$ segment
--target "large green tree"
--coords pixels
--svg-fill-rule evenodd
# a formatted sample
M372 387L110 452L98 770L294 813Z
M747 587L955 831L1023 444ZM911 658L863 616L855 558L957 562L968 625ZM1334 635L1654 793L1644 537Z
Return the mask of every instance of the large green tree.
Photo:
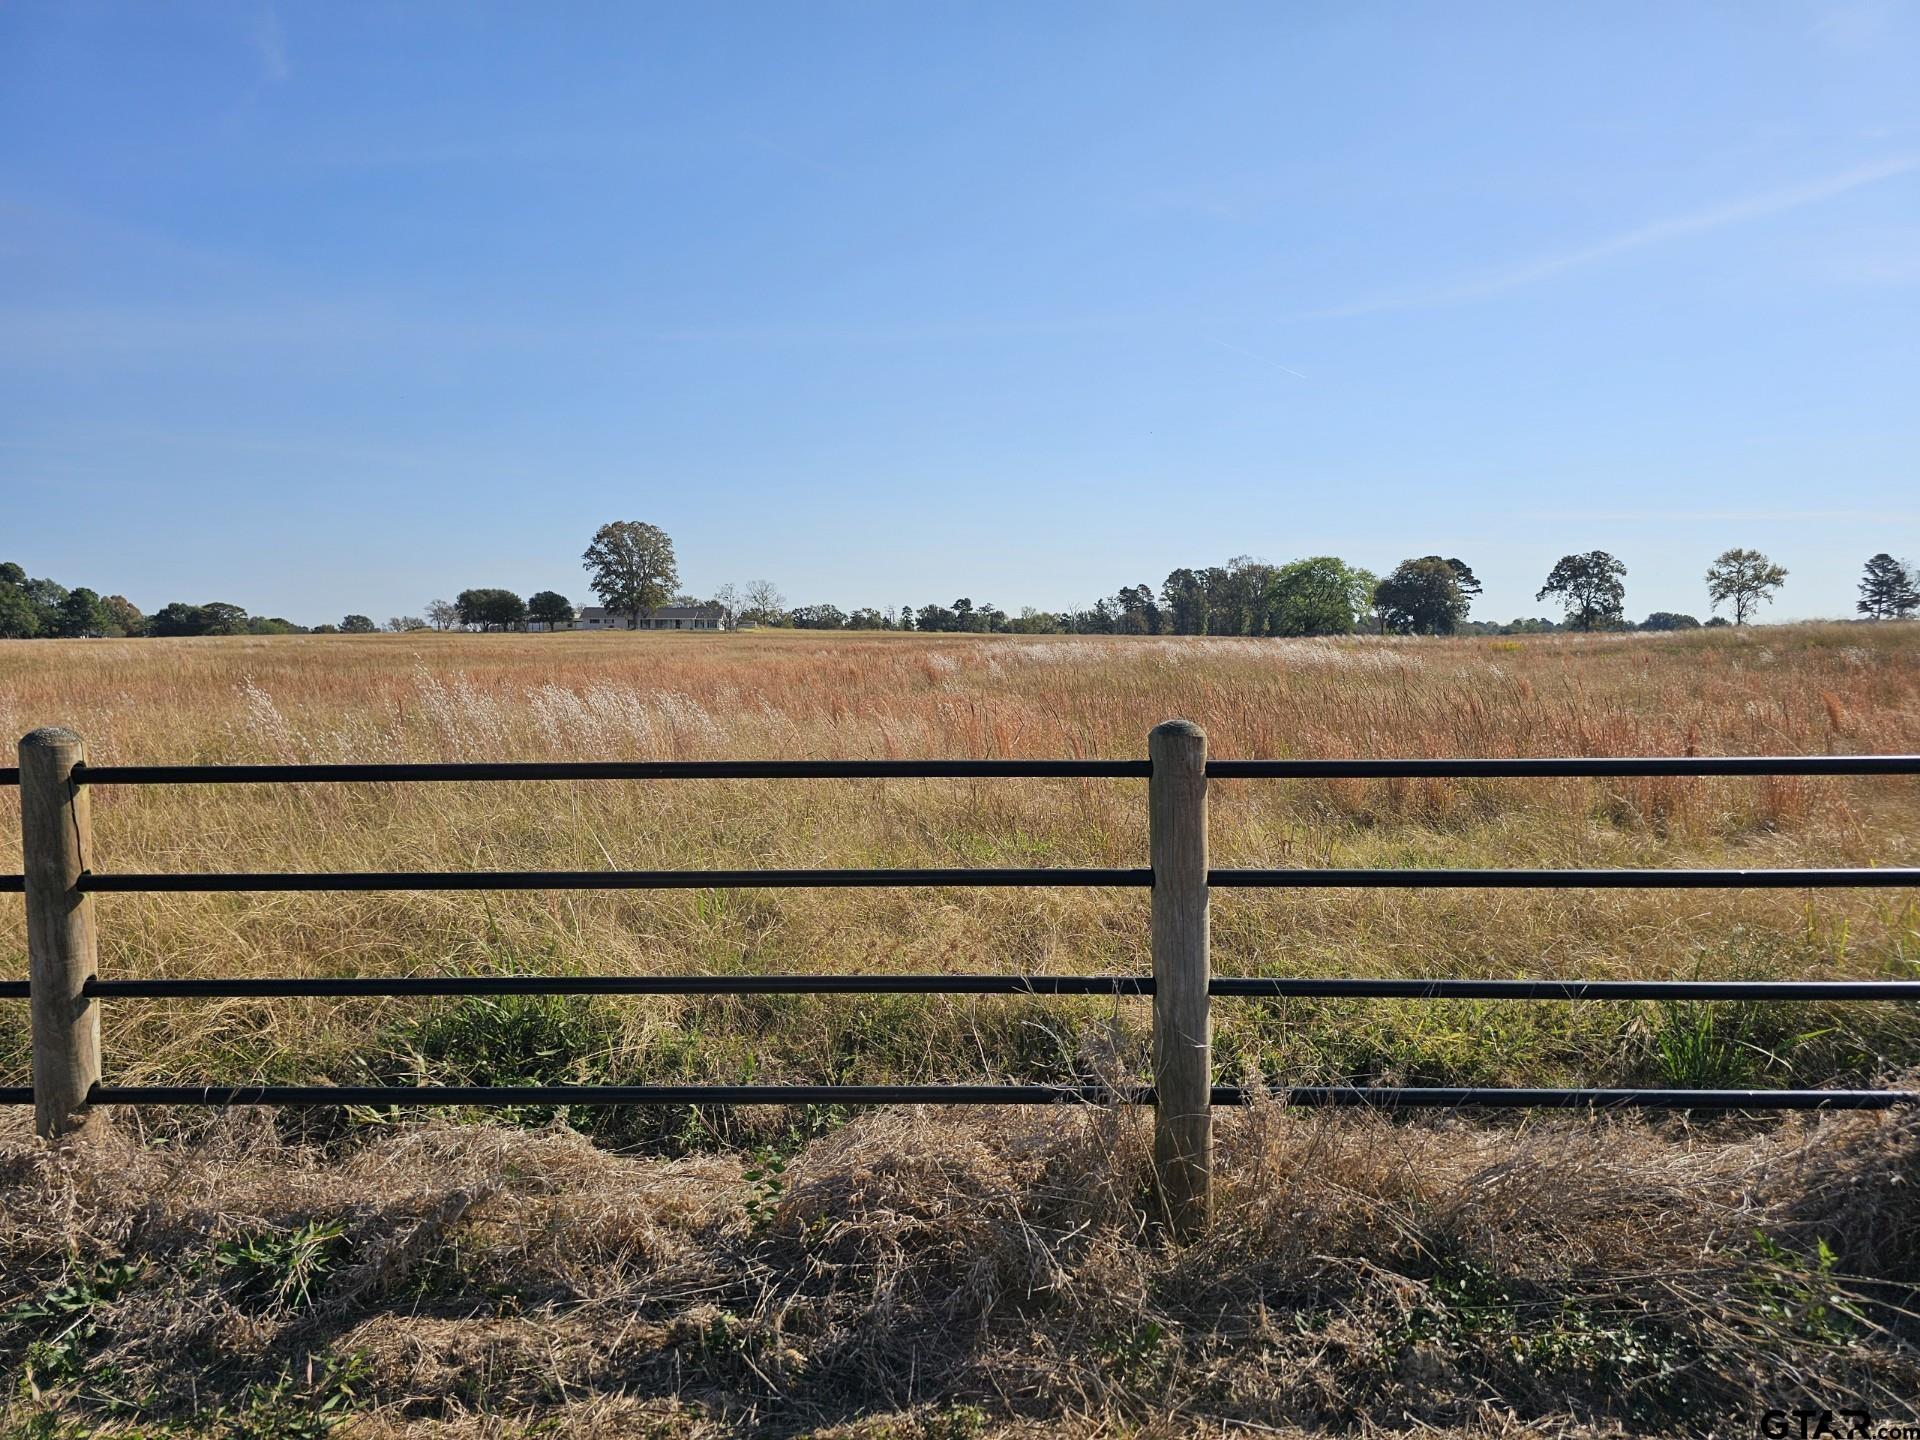
M1403 561L1374 587L1373 605L1386 629L1401 633L1452 634L1467 615L1470 603L1453 563L1436 555Z
M27 575L22 567L12 562L0 562L0 638L30 638L41 633L42 624L39 610L27 593Z
M23 568L13 562L0 562L0 636L19 638L38 636L56 636L68 633L63 606L69 593L65 587L49 579L30 579Z
M605 523L596 533L583 556L591 587L609 612L626 615L634 626L667 601L679 584L676 558L670 538L658 527L638 520Z
M153 615L147 622L147 633L156 636L242 635L254 632L252 621L243 607L223 602L212 602L202 605L172 602Z
M574 608L566 596L552 590L543 590L532 595L528 602L528 615L531 620L546 624L552 629L571 624L574 619Z
M64 596L57 610L60 635L72 637L96 637L106 634L112 625L112 620L100 596L88 587L76 587Z
M118 594L105 597L101 603L109 619L110 627L109 633L127 636L140 636L146 633L146 618L136 605L123 596Z
M1335 556L1319 556L1292 562L1279 568L1272 582L1267 613L1267 634L1286 636L1300 636L1353 633L1359 618L1370 606L1377 581L1368 573L1351 568Z
M253 633L251 618L244 607L226 602L208 602L198 608L206 628L202 633L213 635L239 635Z
M1256 635L1264 633L1272 585L1278 570L1268 562L1246 555L1231 558L1224 567L1208 567L1199 577L1205 593L1207 615L1205 633L1212 635Z
M1536 601L1555 595L1563 604L1568 622L1573 628L1584 631L1618 626L1623 621L1625 565L1606 551L1596 551L1562 556L1551 572L1546 583L1536 595Z
M40 618L37 610L20 590L12 587L0 587L0 638L30 638L40 633Z
M1113 598L1118 615L1116 629L1121 633L1154 635L1162 632L1163 616L1152 589L1146 584L1131 587L1123 586Z
M1436 555L1421 558L1430 561L1443 561L1453 572L1461 593L1469 598L1479 596L1482 592L1482 586L1472 570L1465 562L1457 558L1446 558Z
M57 624L57 616L61 606L69 594L67 587L46 577L27 580L25 587L26 593L41 611L51 629Z
M1205 585L1200 575L1190 568L1183 567L1170 572L1160 589L1173 634L1194 635L1206 633L1207 617L1207 601Z
M1773 594L1784 584L1788 571L1757 550L1736 547L1724 551L1708 568L1706 579L1712 607L1716 612L1723 602L1732 605L1735 625L1745 625L1759 603L1771 603Z
M147 634L159 637L193 636L205 633L200 607L183 602L170 602L149 618L147 624Z
M460 623L485 630L498 629L505 630L519 625L526 618L526 605L519 595L512 591L497 587L479 587L462 591L456 598L455 605Z
M1920 575L1910 566L1883 552L1872 556L1866 563L1859 587L1860 599L1855 607L1859 613L1873 619L1905 619L1920 611Z

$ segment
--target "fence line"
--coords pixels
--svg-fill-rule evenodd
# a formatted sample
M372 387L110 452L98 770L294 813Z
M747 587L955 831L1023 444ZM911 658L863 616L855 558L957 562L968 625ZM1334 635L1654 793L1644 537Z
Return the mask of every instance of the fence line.
M278 1105L313 1108L443 1106L569 1105L586 1107L646 1104L976 1104L981 1105L1158 1104L1157 1087L1055 1084L522 1086L382 1086L170 1085L114 1086L95 1085L88 1105ZM1913 1092L1849 1089L1690 1089L1306 1086L1263 1088L1213 1085L1208 1092L1210 1106L1240 1106L1260 1097L1299 1106L1399 1109L1647 1109L1720 1111L1886 1110L1920 1101ZM0 1103L31 1103L30 1088L0 1089Z
M771 975L286 977L94 979L82 987L83 998L166 998L429 997L508 995L990 994L1149 997L1156 993L1154 976L1072 976L775 974ZM1635 981L1236 977L1212 976L1207 991L1214 997L1468 999L1543 1001L1892 1001L1920 999L1920 981ZM29 981L0 981L0 998L29 998Z
M1297 1086L1266 1090L1212 1085L1210 999L1287 997L1524 1000L1920 1001L1920 981L1626 981L1212 976L1208 908L1213 888L1661 888L1744 889L1920 887L1920 868L1504 870L1500 869L1211 868L1206 857L1209 780L1920 775L1920 756L1622 757L1210 760L1199 728L1171 720L1149 734L1147 760L700 761L88 766L80 738L68 730L38 729L21 740L19 768L0 768L0 785L21 787L24 874L0 876L0 893L25 893L30 979L0 982L0 999L28 999L32 1008L32 1087L0 1088L0 1104L33 1104L40 1133L51 1138L83 1133L95 1107L114 1105L326 1106L905 1103L1001 1105L1123 1103L1154 1107L1156 1173L1167 1221L1183 1235L1204 1230L1211 1212L1212 1110L1267 1094L1292 1104L1330 1106L1734 1110L1882 1109L1920 1102L1920 1092L1888 1090L1708 1090L1592 1088ZM107 999L513 995L520 994L1001 994L1139 996L1153 1001L1153 1084L1141 1086L981 1084L927 1085L380 1086L110 1085L102 1079L99 1002ZM1148 787L1150 865L1136 868L972 868L437 872L132 873L91 870L90 788L100 785L779 779L1011 779L1146 779ZM951 887L1081 886L1146 888L1151 893L1153 974L1142 976L851 975L102 979L97 973L94 894L437 890Z
M967 868L581 871L84 873L75 884L77 893L183 893L320 891L637 890L752 888L1155 887L1154 868ZM1404 869L1215 869L1204 872L1208 888L1717 888L1721 889L1898 888L1920 884L1920 868L1873 867L1747 870L1733 869L1641 869L1573 870L1408 868Z
M727 779L938 778L1151 778L1151 760L997 760L903 759L877 760L323 763L75 766L75 779L90 784L177 784ZM1384 759L1207 760L1208 779L1606 778L1611 777L1848 776L1916 774L1916 757L1911 755L1788 756L1548 757ZM0 768L0 785L18 784L19 770Z

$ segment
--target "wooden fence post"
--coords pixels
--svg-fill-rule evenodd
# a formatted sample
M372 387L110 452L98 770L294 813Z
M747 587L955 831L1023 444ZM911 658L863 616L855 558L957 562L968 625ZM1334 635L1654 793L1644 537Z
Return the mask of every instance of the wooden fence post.
M1157 1184L1168 1222L1176 1235L1189 1239L1205 1231L1211 1219L1212 1150L1208 850L1204 731L1189 722L1174 719L1156 726L1149 736L1150 853L1152 869L1152 948L1155 989L1153 1012L1153 1066L1156 1091L1155 1158Z
M101 1077L99 1003L81 993L97 971L96 940L91 899L77 887L91 852L90 811L86 786L73 782L72 769L85 758L82 738L66 729L42 728L29 733L19 743L21 811L31 1000L32 1068L36 1130L49 1140L83 1131L91 1118L86 1097Z

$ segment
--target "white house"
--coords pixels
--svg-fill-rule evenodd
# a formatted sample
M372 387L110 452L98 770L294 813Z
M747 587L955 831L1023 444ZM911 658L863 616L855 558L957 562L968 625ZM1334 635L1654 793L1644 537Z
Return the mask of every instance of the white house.
M616 629L687 630L715 631L726 629L726 611L716 603L692 606L659 606L650 615L642 615L636 624L628 614L610 612L600 605L580 608L574 628L582 630Z

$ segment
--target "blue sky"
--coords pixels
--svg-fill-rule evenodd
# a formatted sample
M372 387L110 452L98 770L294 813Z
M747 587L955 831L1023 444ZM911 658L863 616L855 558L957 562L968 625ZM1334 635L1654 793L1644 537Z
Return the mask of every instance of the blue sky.
M314 624L353 609L384 619L471 584L586 595L578 555L601 520L641 517L670 531L689 589L768 576L795 602L1067 604L1228 556L1336 553L1377 570L1430 551L1465 557L1487 583L1479 618L1541 613L1531 596L1560 553L1605 547L1628 563L1628 609L1708 612L1700 572L1727 545L1761 546L1792 571L1775 616L1849 614L1864 558L1920 551L1920 6L1904 4L1022 4L195 5L8 3L0 15L0 558L142 604L222 599Z

